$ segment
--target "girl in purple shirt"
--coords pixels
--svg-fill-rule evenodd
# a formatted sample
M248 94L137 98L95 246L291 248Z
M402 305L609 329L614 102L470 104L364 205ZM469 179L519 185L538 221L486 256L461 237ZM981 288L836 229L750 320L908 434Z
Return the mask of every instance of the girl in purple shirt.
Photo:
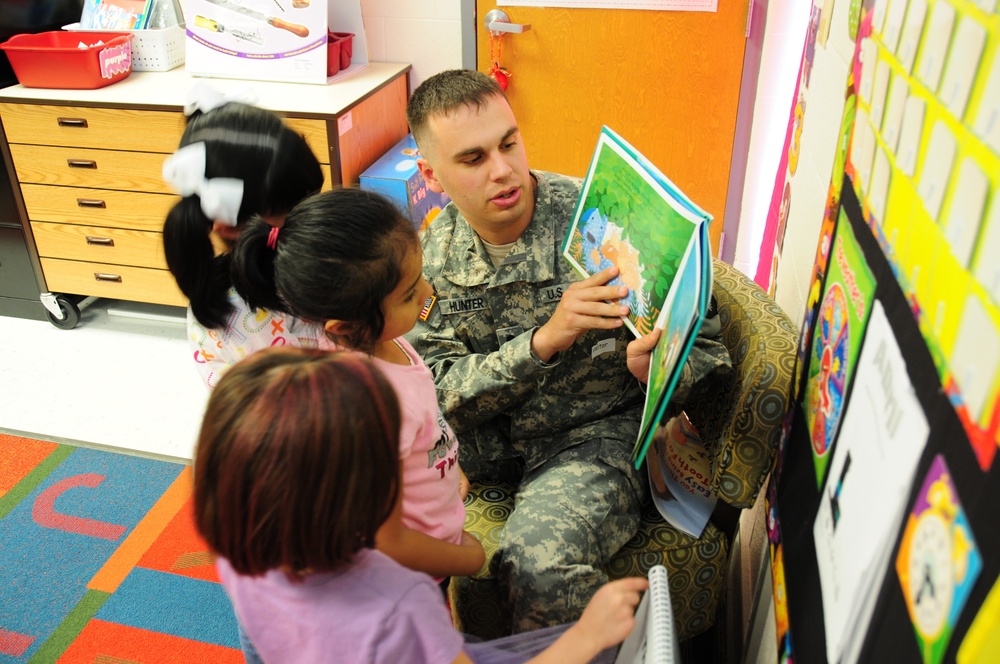
M218 557L219 576L258 654L268 664L286 662L471 662L470 651L454 628L440 592L430 577L405 568L374 549L376 532L393 511L401 483L397 457L401 412L391 385L374 363L358 355L299 348L278 348L261 351L237 364L223 376L208 402L195 455L195 516L198 530ZM587 662L603 650L622 641L635 624L633 616L645 579L625 579L605 585L594 597L582 617L531 662Z

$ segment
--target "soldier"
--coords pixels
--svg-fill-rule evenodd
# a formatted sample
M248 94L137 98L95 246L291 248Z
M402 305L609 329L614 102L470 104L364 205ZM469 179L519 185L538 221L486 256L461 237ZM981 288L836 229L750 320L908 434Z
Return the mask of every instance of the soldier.
M648 497L648 480L629 461L638 433L644 396L638 377L645 380L657 332L634 341L621 320L628 307L609 303L628 294L626 288L605 285L618 274L614 265L583 280L561 256L561 246L571 223L582 183L579 179L530 169L516 121L502 89L484 73L452 69L429 78L414 91L407 108L408 121L421 154L417 164L432 191L448 193L452 201L423 233L424 275L436 293L407 337L434 373L441 407L463 445L462 465L471 480L503 479L517 483L517 500L490 565L512 609L514 633L574 621L607 577L603 565L637 532L642 502ZM685 370L689 384L701 372Z

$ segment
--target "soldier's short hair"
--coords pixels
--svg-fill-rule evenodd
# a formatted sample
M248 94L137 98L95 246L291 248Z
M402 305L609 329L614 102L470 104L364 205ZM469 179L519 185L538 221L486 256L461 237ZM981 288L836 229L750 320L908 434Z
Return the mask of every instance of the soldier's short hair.
M506 99L505 93L496 80L479 71L464 69L454 69L441 72L427 79L414 90L407 105L407 119L415 140L419 146L426 136L428 120L431 116L450 113L460 107L465 106L482 109L492 97L498 96Z

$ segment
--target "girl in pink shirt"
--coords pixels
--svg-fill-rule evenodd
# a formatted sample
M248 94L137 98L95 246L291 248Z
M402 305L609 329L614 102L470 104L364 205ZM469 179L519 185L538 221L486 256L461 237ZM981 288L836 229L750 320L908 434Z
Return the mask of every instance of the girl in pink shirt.
M508 650L492 642L467 644L453 627L443 599L429 576L407 569L373 548L404 484L396 462L401 415L393 387L374 363L354 353L330 353L304 348L265 349L238 363L224 375L209 399L199 437L194 464L195 519L198 530L216 554L219 576L254 647L244 646L248 660L279 664L294 662L467 664L488 654L490 661L524 662L526 648ZM633 613L646 579L634 578L611 582L598 591L577 623L565 627L532 662L586 663L624 639L635 624Z
M462 501L468 486L459 466L459 443L440 411L431 372L402 335L412 329L432 291L422 275L422 254L415 229L392 202L373 192L339 188L306 198L290 211L280 231L259 220L250 220L233 248L232 276L235 288L251 307L280 311L320 325L327 335L319 344L331 350L356 350L371 357L398 394L401 414L399 457L402 485L398 502L376 538L377 548L401 564L441 580L449 576L475 574L486 559L480 542L464 530L465 509Z

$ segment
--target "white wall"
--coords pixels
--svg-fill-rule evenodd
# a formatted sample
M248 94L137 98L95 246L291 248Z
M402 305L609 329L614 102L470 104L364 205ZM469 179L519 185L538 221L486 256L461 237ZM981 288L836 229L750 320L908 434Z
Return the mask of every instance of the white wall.
M461 0L361 0L370 62L398 62L411 64L410 81L411 90L424 80L441 71L462 67Z
M800 139L797 171L789 177L791 196L783 251L779 259L776 280L775 299L798 327L804 317L822 223L824 219L836 156L840 149L840 131L845 102L845 93L856 44L849 34L849 15L854 4L846 2L824 3L816 1L829 13L829 33L825 45L820 38L816 40L809 86L800 84L800 92L805 104Z
M770 202L786 133L794 88L798 73L811 3L800 0L768 0L765 35L761 55L761 59L743 198L737 247L733 265L751 278L755 275ZM753 20L764 20L763 16Z

